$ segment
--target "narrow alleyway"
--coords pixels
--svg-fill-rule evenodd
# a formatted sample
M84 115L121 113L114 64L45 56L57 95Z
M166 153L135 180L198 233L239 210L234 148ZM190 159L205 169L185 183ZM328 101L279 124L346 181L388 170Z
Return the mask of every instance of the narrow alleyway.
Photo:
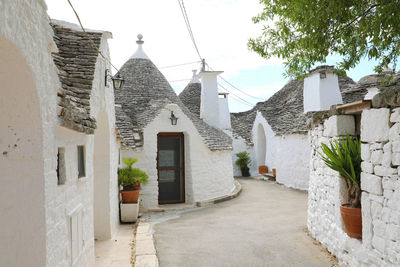
M208 207L183 213L177 218L172 215L170 220L164 221L163 216L169 218L168 214L150 216L150 222L160 221L153 226L156 249L161 267L179 267L246 266L336 266L336 262L315 242L306 234L306 223L307 193L286 188L273 182L251 179L240 179L243 190L238 198Z

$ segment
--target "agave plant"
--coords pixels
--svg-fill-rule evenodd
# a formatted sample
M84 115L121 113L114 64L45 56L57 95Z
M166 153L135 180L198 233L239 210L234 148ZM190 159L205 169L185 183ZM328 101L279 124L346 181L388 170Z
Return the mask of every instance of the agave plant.
M340 140L330 141L329 145L322 143L322 150L323 154L319 153L322 159L329 168L339 172L340 176L345 180L347 187L347 198L352 207L357 208L361 207L361 189L360 185L361 163L361 143L358 138L354 138L347 134L346 138Z

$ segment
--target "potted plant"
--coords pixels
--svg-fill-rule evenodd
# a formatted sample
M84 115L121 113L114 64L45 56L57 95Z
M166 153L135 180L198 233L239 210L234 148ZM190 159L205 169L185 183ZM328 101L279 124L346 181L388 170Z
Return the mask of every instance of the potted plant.
M140 189L140 185L148 183L148 175L143 171L137 168L132 168L132 165L139 160L136 158L122 158L123 162L127 165L125 168L118 168L118 183L121 188L122 185L122 190L120 191L122 198L122 203L137 203L138 201Z
M322 150L323 154L320 153L322 159L329 168L339 172L341 178L343 178L346 183L347 189L347 199L348 203L342 204L340 208L343 221L347 234L351 237L360 239L362 236L362 226L361 203L361 188L360 184L361 164L361 143L358 138L354 138L347 134L346 139L331 141L329 145L322 144Z
M244 151L242 152L236 154L236 155L238 158L235 163L236 165L240 167L241 171L243 177L249 177L250 175L248 166L250 163L251 162L250 155L248 152Z

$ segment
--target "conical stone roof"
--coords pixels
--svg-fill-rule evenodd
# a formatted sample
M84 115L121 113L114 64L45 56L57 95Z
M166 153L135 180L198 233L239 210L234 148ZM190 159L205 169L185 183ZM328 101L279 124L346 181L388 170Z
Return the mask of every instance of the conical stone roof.
M201 83L199 82L190 82L179 95L180 100L181 100L186 107L190 110L190 112L200 118L200 112L201 92Z
M187 109L173 90L163 75L153 63L150 59L143 57L135 57L136 52L123 66L118 73L126 80L120 89L115 90L115 102L118 109L116 113L116 123L120 137L125 145L129 147L139 147L143 145L143 130L159 113L166 105L172 103L178 105L185 114L191 120L206 144L210 150L228 150L232 149L232 141L230 137L220 130L210 126L193 114ZM132 134L136 136L132 139Z

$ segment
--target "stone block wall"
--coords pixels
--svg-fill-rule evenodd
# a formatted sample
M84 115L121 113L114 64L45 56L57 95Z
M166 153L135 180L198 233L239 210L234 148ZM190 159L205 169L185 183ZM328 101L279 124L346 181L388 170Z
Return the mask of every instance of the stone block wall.
M400 183L399 179L400 163L398 159L400 155L400 133L400 109L381 108L364 110L361 116L362 172L361 177L362 201L363 238L360 240L349 238L345 232L340 213L340 205L345 202L345 185L337 173L325 166L318 153L321 149L321 143L327 143L331 140L338 138L345 133L354 134L354 117L347 115L335 115L325 121L313 126L309 133L311 149L310 178L308 209L308 228L312 236L336 256L341 264L351 266L400 266Z

